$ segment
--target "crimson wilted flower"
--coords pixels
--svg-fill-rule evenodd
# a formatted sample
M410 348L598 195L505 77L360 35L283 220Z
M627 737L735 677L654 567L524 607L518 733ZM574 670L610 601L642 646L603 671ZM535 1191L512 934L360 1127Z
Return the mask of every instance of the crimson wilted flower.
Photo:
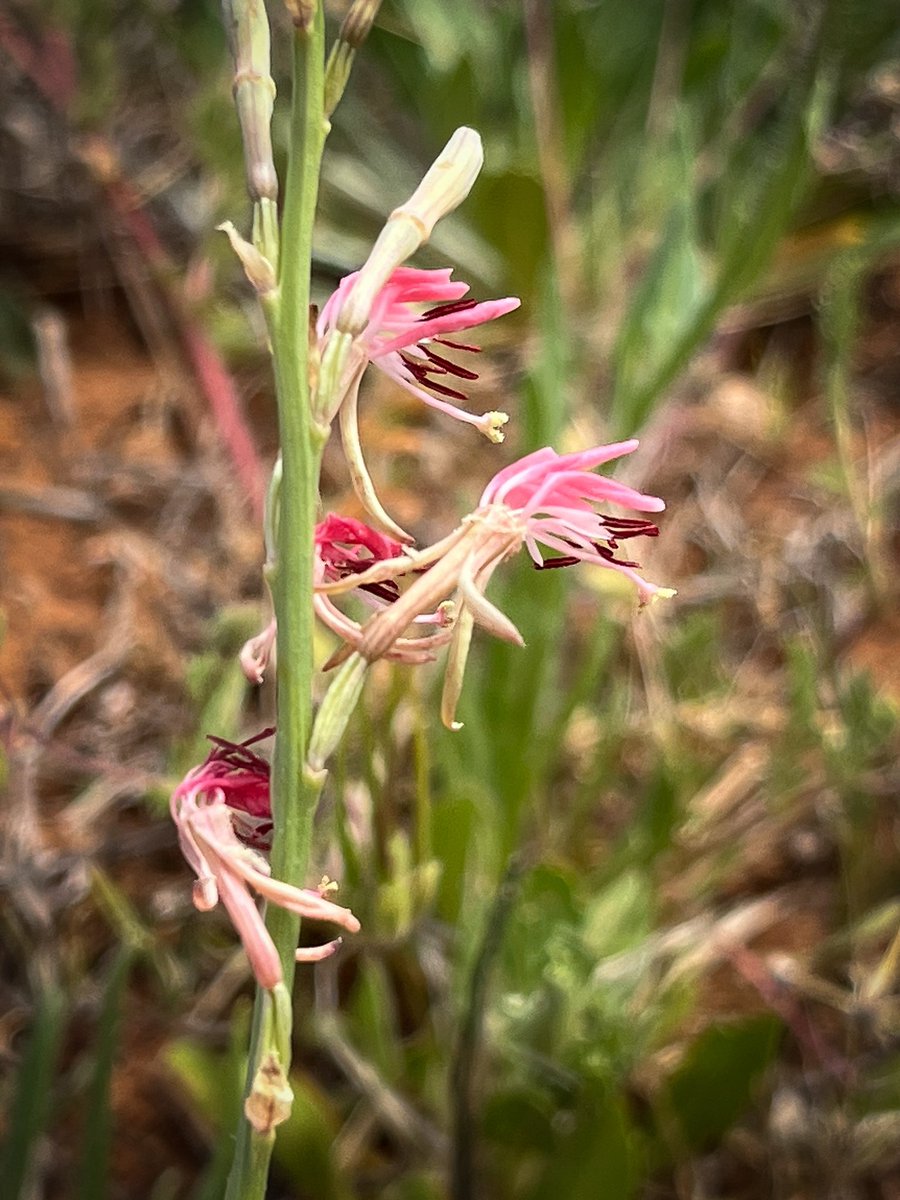
M329 513L315 528L315 553L318 570L324 580L333 581L352 577L368 569L374 562L393 559L404 553L404 545L356 519ZM399 596L399 588L393 580L366 585L359 589L360 595L375 607L392 602Z
M353 593L368 606L382 609L396 602L402 594L395 577L417 569L409 560L405 546L357 520L331 514L316 526L314 576L317 589L314 599L314 610L322 622L348 644L355 645L363 635L360 624L338 608L327 594L318 590L318 585L345 582L344 591ZM412 638L399 637L385 654L391 659L410 663L428 661L434 658L434 649L450 641L450 613L448 606L431 613L416 613L412 621L443 627L431 635ZM357 578L369 572L375 564L388 565L393 575L375 581L355 583Z
M324 625L351 646L361 638L361 624L336 606L329 596L319 590L319 586L347 580L347 586L341 590L351 592L368 607L379 609L395 602L402 594L394 576L355 586L355 578L379 563L389 562L395 575L417 569L409 564L406 546L356 519L329 514L315 529L314 581L317 587L314 597L314 611ZM388 652L390 659L409 663L431 661L434 657L434 649L449 642L453 606L445 605L433 613L418 614L412 619L418 623L439 626L436 632L424 637L398 639ZM273 618L262 632L246 642L240 653L240 663L248 679L254 683L261 683L276 646L277 624Z
M593 468L636 450L639 442L633 439L564 456L544 447L500 471L485 489L478 508L451 534L425 551L406 551L405 556L374 565L355 577L352 586L363 587L428 567L396 601L368 621L359 635L347 641L361 657L369 662L392 653L408 624L454 594L457 600L441 714L447 725L457 728L454 716L473 627L476 622L503 639L522 644L521 633L484 595L496 567L524 546L539 569L585 562L620 572L636 586L642 606L658 597L671 596L673 591L648 582L639 573L639 563L616 557L620 541L638 536L658 536L658 528L648 520L618 517L598 510L597 505L611 504L640 512L662 512L665 502L593 472ZM348 589L349 580L318 583L319 598ZM352 651L348 648L332 657L330 666L344 660ZM545 558L541 546L557 553Z
M274 735L274 726L265 729L241 743L236 743L211 735L207 739L214 744L205 762L188 774L181 788L189 781L198 782L206 791L219 790L223 803L228 807L237 836L247 845L267 852L271 846L273 826L270 799L270 767L269 762L250 748Z
M213 908L221 899L242 942L259 985L270 990L283 980L280 960L253 893L304 918L329 921L355 934L361 926L351 911L326 899L319 890L297 888L272 878L268 861L252 846L269 847L272 828L268 764L249 748L275 731L270 728L239 745L214 738L215 747L203 764L191 770L173 793L170 805L183 855L196 874L193 897L195 906L203 912ZM297 962L319 961L334 952L340 944L340 938L319 947L296 950Z

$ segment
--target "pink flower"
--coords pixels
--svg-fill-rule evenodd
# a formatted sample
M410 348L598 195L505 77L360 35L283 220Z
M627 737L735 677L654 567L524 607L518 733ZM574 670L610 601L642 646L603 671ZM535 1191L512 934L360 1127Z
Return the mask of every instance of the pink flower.
M190 781L208 791L215 789L221 793L221 800L229 810L237 836L247 845L266 851L270 848L273 827L270 800L270 767L268 762L249 748L275 734L275 727L269 727L241 743L235 743L210 735L208 740L214 744L205 762L189 773L181 787Z
M323 624L349 645L354 645L361 637L360 623L342 611L324 590L328 584L347 582L340 590L351 593L370 608L381 609L397 601L402 593L395 577L418 569L407 557L408 548L356 519L330 514L316 526L314 570L315 585L314 610ZM393 660L414 663L434 660L434 650L450 641L449 627L452 621L452 606L447 605L434 612L417 614L413 619L417 623L438 626L437 631L425 637L399 638L386 655ZM240 653L240 663L249 681L260 684L276 649L277 625L274 618L262 632L246 642ZM384 578L355 585L356 577L363 573L369 574L376 564L386 565Z
M511 297L482 302L463 298L469 289L467 283L451 280L452 269L427 270L401 266L395 269L374 300L365 328L354 338L356 364L363 357L432 408L471 424L494 441L502 441L502 426L508 420L504 413L473 414L448 401L467 399L457 384L475 380L478 373L454 360L454 355L479 353L479 347L449 339L451 335L473 328L520 307L519 298ZM322 309L316 328L320 341L326 340L360 273L355 272L345 277Z
M317 568L323 579L332 581L351 577L368 569L374 562L393 559L404 554L404 545L355 519L329 514L315 528L315 549ZM364 585L358 591L374 608L393 601L399 596L399 588L394 581Z
M665 509L664 500L645 495L607 477L591 473L592 468L634 451L639 444L635 439L562 456L546 446L498 472L481 495L480 507L499 506L514 511L523 524L523 541L537 568L565 567L580 561L614 569L627 577L637 588L642 606L668 590L647 582L638 574L639 564L614 557L619 541L638 536L658 537L659 530L651 521L616 517L596 511L595 505L610 503L640 512L659 512ZM544 558L537 543L561 552L562 558Z
M268 862L251 845L268 846L272 827L269 793L269 767L249 747L275 731L268 729L239 745L214 738L217 744L205 762L191 771L174 791L170 806L183 855L197 876L193 895L195 907L206 912L222 901L243 944L259 986L271 989L282 980L280 959L254 898L255 894L304 918L329 921L355 934L361 926L350 910L326 900L320 891L297 888L272 878ZM323 946L295 951L298 962L318 961L334 952L341 943L338 938Z
M333 656L328 665L337 665L354 650L368 662L393 653L406 627L421 614L454 596L455 617L442 708L444 723L457 728L454 715L473 626L479 624L496 636L522 645L523 639L514 624L486 598L485 591L497 566L525 546L537 568L545 569L585 562L620 572L635 585L642 605L673 593L642 578L638 563L616 557L620 541L642 535L656 537L659 531L649 520L613 516L595 507L610 504L642 512L662 512L665 502L593 472L593 468L635 450L639 443L635 439L564 456L544 447L500 471L485 490L478 508L453 533L426 551L405 551L405 556L376 564L354 577L352 586L361 587L428 567L391 605L370 619L344 650ZM349 588L349 580L317 582L318 602ZM545 559L540 545L558 553Z
M403 542L414 541L383 508L367 468L360 443L357 412L359 389L366 365L373 364L429 406L472 425L494 442L501 442L508 416L500 411L474 415L450 401L466 401L458 384L476 379L478 373L456 361L458 356L477 353L479 348L452 336L509 312L520 305L516 297L483 302L463 298L469 285L451 280L451 269L425 270L400 266L395 269L361 309L360 324L352 334L338 327L355 297L354 288L364 283L365 269L345 277L323 308L317 323L321 366L313 412L324 430L338 414L344 451L354 490L370 515L384 529Z

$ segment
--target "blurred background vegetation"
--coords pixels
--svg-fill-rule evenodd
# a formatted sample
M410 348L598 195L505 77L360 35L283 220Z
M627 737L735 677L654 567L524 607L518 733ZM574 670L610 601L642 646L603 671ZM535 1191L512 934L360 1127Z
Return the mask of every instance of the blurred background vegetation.
M419 263L454 266L479 295L521 294L524 306L492 335L472 404L511 411L509 442L498 451L379 384L363 399L366 445L390 507L425 540L450 528L500 463L550 441L562 450L639 432L643 442L625 477L668 500L660 538L642 558L650 579L678 587L677 599L643 614L603 571L533 572L524 561L496 580L496 599L526 634L526 650L478 641L455 736L436 722L436 671L377 671L325 796L316 860L363 922L363 934L299 982L294 1114L278 1140L272 1199L507 1200L850 1200L900 1196L897 535L900 423L900 27L891 0L558 0L386 0L335 119L326 157L314 279L319 299L362 259L381 223L457 125L473 124L485 137L486 169L464 209L441 225ZM273 402L259 318L216 222L247 217L227 49L215 0L52 0L39 6L14 0L0 16L0 311L0 416L5 804L0 1025L3 1196L214 1200L222 1194L243 1074L251 981L224 918L197 915L164 806L173 782L204 753L205 732L238 738L269 722L273 696L245 685L234 652L260 621L258 471L274 454ZM326 458L326 504L353 512L337 452ZM271 3L279 94L289 93L285 15Z

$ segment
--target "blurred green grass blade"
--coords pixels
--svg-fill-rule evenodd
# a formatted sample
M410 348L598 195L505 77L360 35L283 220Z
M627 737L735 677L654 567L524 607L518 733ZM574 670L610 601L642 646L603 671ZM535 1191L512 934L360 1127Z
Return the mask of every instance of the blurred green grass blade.
M223 1200L233 1157L234 1145L231 1131L236 1124L241 1108L246 1067L246 1050L250 1020L249 1005L242 999L236 1006L229 1033L229 1043L225 1055L214 1058L204 1049L185 1039L167 1048L166 1055L168 1061L191 1093L197 1106L215 1125L218 1135L214 1140L212 1155L191 1196L191 1200Z
M171 995L183 987L185 969L173 953L152 931L144 922L137 910L125 893L106 872L96 865L91 868L90 879L92 896L100 913L104 916L120 941L135 955L143 956L156 974L165 993Z
M677 197L669 212L662 238L635 293L617 340L614 355L614 383L611 406L614 429L618 432L635 430L643 423L656 396L654 382L669 354L671 346L691 337L708 293L706 274L699 247L696 212L696 185L692 177L692 152L684 136L675 156L678 166L673 182Z
M454 789L452 793L442 796L436 804L433 816L433 843L436 855L443 867L437 897L436 907L439 917L451 925L457 925L464 902L466 878L470 864L470 853L476 833L481 827L478 817L479 804L463 791ZM451 772L456 775L456 767L451 767Z
M398 1016L390 977L381 958L366 954L359 956L358 974L348 1001L349 1017L356 1045L390 1085L395 1085L402 1075L402 1058Z
M68 1004L64 995L58 988L49 985L39 996L28 1042L17 1073L16 1093L9 1119L9 1131L0 1156L0 1195L15 1200L24 1195L34 1154L50 1113L53 1094L52 1085L64 1029Z
M119 1037L126 986L136 951L126 944L120 948L112 967L101 1011L94 1051L94 1070L88 1091L81 1146L81 1158L76 1195L79 1200L104 1200L108 1193L108 1175L112 1130L112 1115L110 1101L110 1087L114 1062L119 1046Z
M557 443L569 414L568 396L573 356L572 339L560 297L559 283L554 271L548 267L541 278L536 314L540 340L540 348L522 388L522 408L519 418L524 452Z
M835 78L830 59L818 63L816 47L808 50L769 126L748 135L739 129L724 161L711 198L716 214L714 283L704 287L692 216L704 195L688 170L680 180L681 190L669 213L665 234L627 313L614 357L617 369L611 415L612 430L617 435L637 430L705 337L709 336L726 307L740 297L767 269L778 242L792 224L812 179L811 148L824 124L833 98ZM630 364L642 348L646 359L639 377Z

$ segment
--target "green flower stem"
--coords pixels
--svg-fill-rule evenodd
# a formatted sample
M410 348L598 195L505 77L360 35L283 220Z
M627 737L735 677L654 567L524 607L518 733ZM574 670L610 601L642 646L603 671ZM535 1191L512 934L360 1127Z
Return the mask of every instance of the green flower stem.
M327 127L323 110L324 62L324 24L322 6L318 3L311 28L294 32L294 86L292 102L290 153L286 179L278 290L264 302L273 350L282 455L278 557L270 575L278 624L277 733L273 771L272 801L275 833L271 856L273 875L299 887L306 883L313 816L323 780L303 770L312 722L313 636L313 556L320 464L326 434L311 421L310 385L309 302L313 228L322 151ZM238 1130L235 1155L225 1200L263 1200L274 1139L270 1133L257 1134L243 1117ZM295 970L294 954L299 934L299 918L273 906L267 916L268 927L281 956L285 985L290 992ZM255 1076L263 1038L265 997L256 996L248 1082Z

